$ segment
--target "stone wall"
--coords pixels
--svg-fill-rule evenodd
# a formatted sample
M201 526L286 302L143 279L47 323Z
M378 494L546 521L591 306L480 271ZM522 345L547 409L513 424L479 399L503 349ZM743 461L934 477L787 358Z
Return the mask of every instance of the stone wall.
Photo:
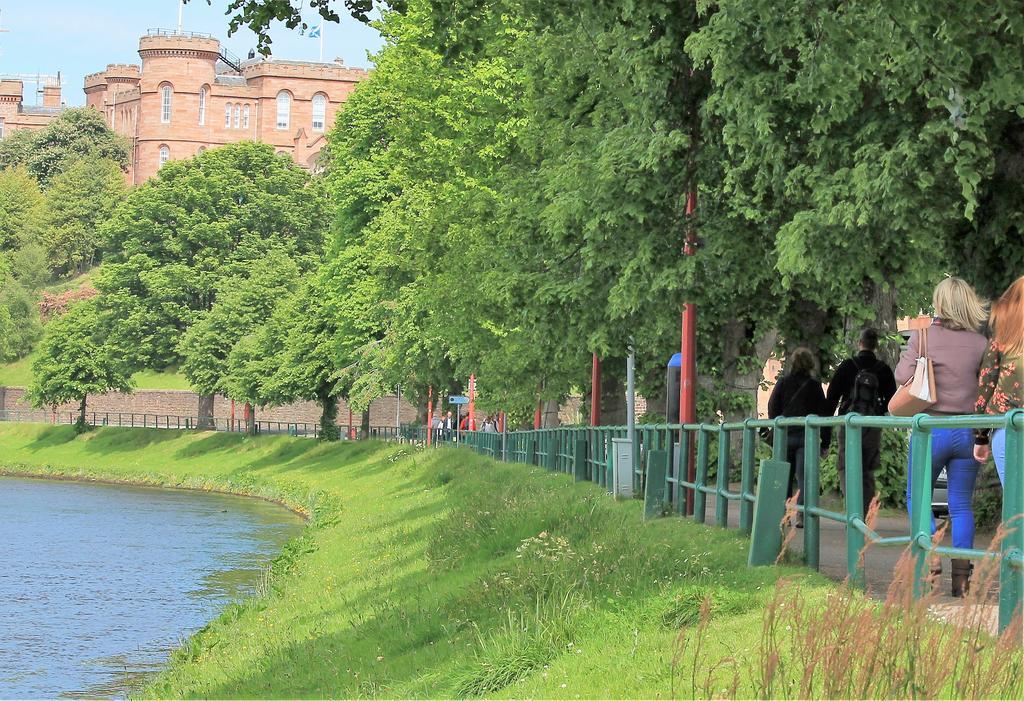
M94 413L153 414L188 417L197 415L198 395L191 391L175 390L139 390L131 394L112 393L101 395L89 395L87 402L87 412ZM320 408L314 402L299 402L279 407L256 410L256 419L260 421L276 421L294 423L318 423L320 416ZM394 426L396 417L396 396L386 396L374 400L370 408L370 426ZM0 386L0 410L22 411L32 409L24 398L25 392L24 388ZM231 401L225 397L219 396L214 401L214 416L218 419L229 419L231 414ZM416 408L402 398L399 410L400 423L410 423L416 420ZM345 400L340 400L337 424L343 426L349 425L349 408ZM62 412L77 411L77 405L68 404L57 408ZM240 421L243 416L243 405L236 403L235 418ZM352 418L354 425L359 425L361 417L360 413L354 413Z

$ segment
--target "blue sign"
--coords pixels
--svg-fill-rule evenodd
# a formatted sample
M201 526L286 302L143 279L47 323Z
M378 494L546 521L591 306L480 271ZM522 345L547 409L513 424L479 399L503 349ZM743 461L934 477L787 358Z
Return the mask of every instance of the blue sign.
M454 396L449 396L449 404L458 405L464 405L469 403L469 397L457 395L452 395Z

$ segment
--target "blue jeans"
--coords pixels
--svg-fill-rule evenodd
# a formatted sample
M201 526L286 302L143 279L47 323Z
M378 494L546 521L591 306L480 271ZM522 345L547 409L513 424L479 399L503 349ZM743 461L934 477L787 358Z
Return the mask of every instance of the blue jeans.
M1006 464L1005 441L1005 429L997 429L992 437L991 446L992 453L1001 485L1005 488L1005 472Z
M945 466L947 474L949 515L951 524L953 546L959 548L973 548L974 542L975 525L971 499L980 465L973 458L973 433L971 429L934 429L932 433L932 480L933 488L941 471ZM912 469L908 468L907 506L909 512L911 505L911 479ZM934 533L935 525L933 520L932 529Z

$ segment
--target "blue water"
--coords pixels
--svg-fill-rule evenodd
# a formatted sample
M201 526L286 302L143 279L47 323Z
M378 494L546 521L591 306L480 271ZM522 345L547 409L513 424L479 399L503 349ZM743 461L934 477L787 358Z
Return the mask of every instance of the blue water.
M256 592L264 568L286 541L299 533L302 521L279 506L252 499L184 491L0 477L0 699L124 697L164 664L171 649L218 614L223 605Z

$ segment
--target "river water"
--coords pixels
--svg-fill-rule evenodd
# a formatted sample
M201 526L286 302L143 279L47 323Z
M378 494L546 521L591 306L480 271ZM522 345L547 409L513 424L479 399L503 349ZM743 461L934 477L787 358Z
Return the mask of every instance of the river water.
M216 616L223 606L257 591L263 569L287 540L299 534L302 521L284 508L254 499L185 491L0 477L0 699L102 697L123 697L139 685L144 675L159 669L174 646Z

